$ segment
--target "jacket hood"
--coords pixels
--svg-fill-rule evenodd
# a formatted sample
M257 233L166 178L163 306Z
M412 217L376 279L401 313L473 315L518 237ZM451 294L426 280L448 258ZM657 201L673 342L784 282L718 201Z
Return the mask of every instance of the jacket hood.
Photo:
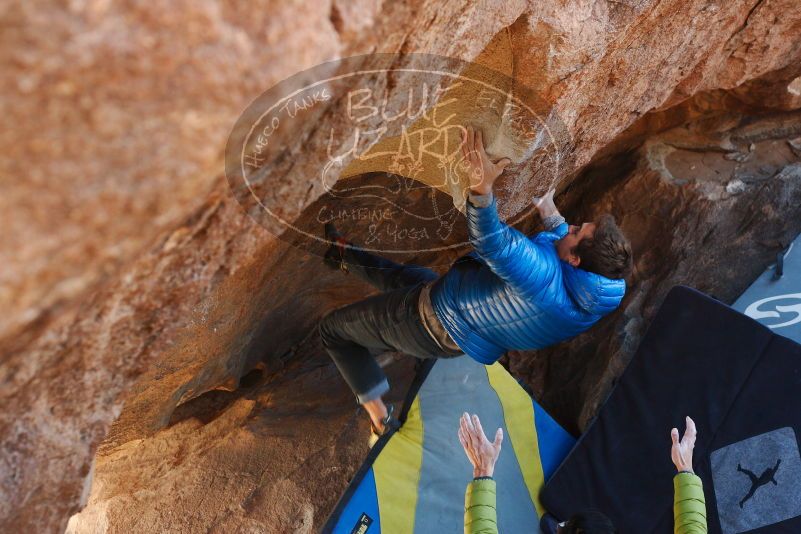
M606 315L618 307L626 291L626 282L622 279L610 279L598 274L580 269L560 260L565 288L572 299L578 306L586 312L593 315Z

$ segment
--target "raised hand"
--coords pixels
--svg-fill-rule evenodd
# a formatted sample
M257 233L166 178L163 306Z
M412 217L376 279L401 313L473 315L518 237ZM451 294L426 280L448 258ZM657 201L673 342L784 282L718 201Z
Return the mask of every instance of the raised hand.
M503 436L502 428L498 428L493 442L489 441L484 433L481 423L477 415L469 415L465 412L460 419L459 439L469 460L473 466L473 477L492 476L494 472L494 467L500 453Z
M539 213L541 218L544 219L549 216L554 215L559 213L554 202L555 188L552 188L541 197L534 197L533 200L535 206Z
M495 182L507 165L512 161L508 158L502 158L495 162L490 160L484 149L482 132L474 129L469 125L462 135L462 154L467 165L470 177L470 190L477 194L485 194L490 193Z
M679 432L677 428L672 428L671 433L672 444L671 453L671 458L678 471L687 471L693 473L692 462L693 451L696 440L697 432L695 423L688 415L686 418L686 429L684 434L679 442Z

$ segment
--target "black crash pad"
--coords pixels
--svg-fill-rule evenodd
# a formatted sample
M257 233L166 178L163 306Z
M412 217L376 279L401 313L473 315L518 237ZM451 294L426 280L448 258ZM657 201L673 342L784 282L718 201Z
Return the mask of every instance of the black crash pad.
M638 350L596 418L544 488L541 497L544 506L557 517L565 518L577 511L593 507L603 511L614 521L622 534L673 533L672 481L675 471L670 459L670 429L675 426L683 432L685 414L694 418L699 432L694 456L695 470L704 482L710 533L801 533L801 461L798 438L801 433L801 346L721 303L688 287L673 287L651 325ZM745 470L760 476L780 460L774 481L761 486L740 506L753 485Z

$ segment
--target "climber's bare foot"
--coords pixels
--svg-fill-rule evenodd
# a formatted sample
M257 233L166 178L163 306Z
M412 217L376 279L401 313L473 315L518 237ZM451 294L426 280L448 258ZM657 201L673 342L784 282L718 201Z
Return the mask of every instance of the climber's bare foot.
M368 441L370 449L384 436L392 433L400 427L399 421L393 417L394 405L386 406L380 398L367 404L370 406L365 406L371 418L371 432Z
M373 427L379 434L383 434L385 427L385 421L388 415L388 411L387 407L381 398L378 398L367 402L362 405L369 414Z

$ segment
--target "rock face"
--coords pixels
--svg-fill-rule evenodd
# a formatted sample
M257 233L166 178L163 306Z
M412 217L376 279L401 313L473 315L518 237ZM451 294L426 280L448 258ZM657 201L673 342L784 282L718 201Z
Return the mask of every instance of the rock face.
M212 531L217 532L310 532L318 530L366 452L367 425L317 341L314 325L323 312L370 293L371 288L320 265L321 247L296 247L271 235L246 215L224 182L219 154L238 113L262 91L291 74L332 58L374 52L429 53L482 62L502 42L510 51L509 74L520 87L530 87L560 118L570 138L568 163L556 180L544 176L534 160L517 164L498 193L506 217L526 213L532 195L558 184L560 204L573 219L587 219L609 210L632 239L638 267L622 308L584 336L548 350L509 354L506 363L564 425L576 431L586 425L626 364L667 289L681 282L731 302L801 228L801 89L801 6L793 0L706 1L420 2L233 3L208 1L182 4L86 2L42 9L21 2L4 8L2 106L11 127L0 132L3 186L0 301L5 310L0 329L0 530L46 532ZM334 113L325 116L269 164L290 217L300 228L317 229L321 197L307 182L287 179L288 168L313 170L325 127L339 124ZM461 250L401 253L398 258L444 269ZM413 362L398 357L389 363L396 401L412 372ZM357 242L367 239L370 220L337 221ZM538 221L524 216L517 226L533 233ZM458 220L453 239L465 236L464 222Z

